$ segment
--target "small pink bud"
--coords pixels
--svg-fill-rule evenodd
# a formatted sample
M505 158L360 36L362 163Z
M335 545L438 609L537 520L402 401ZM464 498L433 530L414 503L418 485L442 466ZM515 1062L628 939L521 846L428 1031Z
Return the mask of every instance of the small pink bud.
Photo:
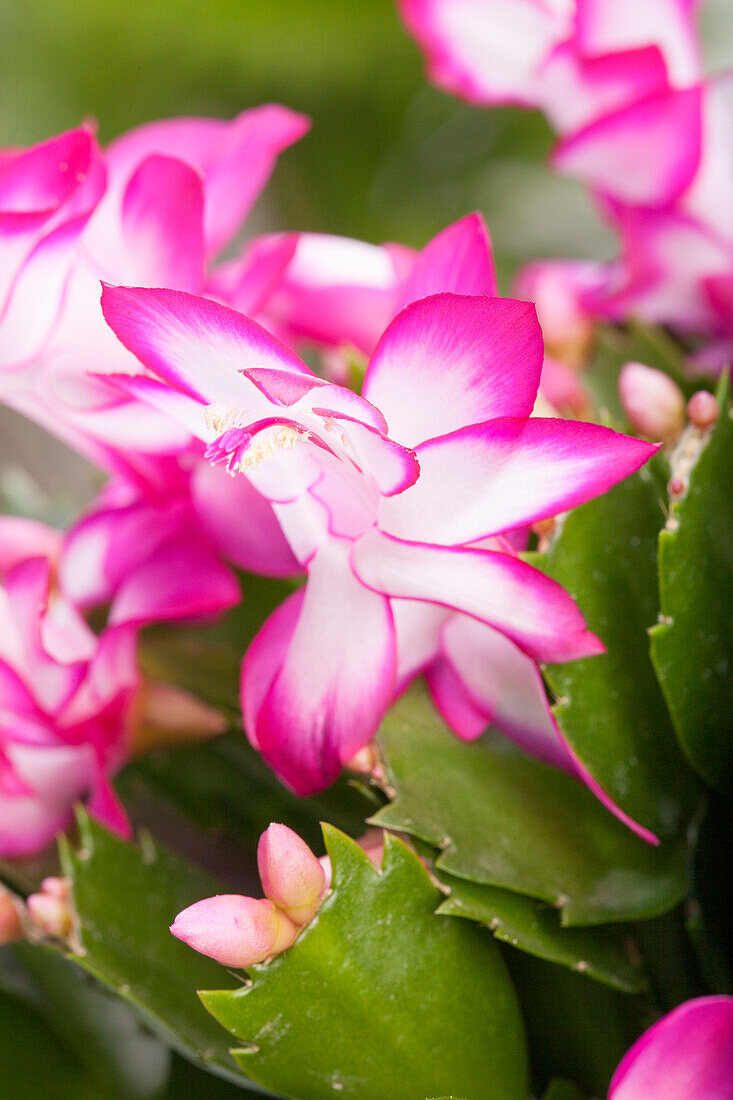
M324 886L324 873L319 861L301 838L289 828L273 822L261 836L258 847L258 866L264 892L268 898L287 913L288 917L298 925L306 924L313 918L319 906L319 899Z
M720 411L716 398L709 391L701 390L693 394L687 405L687 414L689 418L696 427L702 430L709 428L717 421Z
M45 894L56 898L64 902L69 901L71 894L71 888L70 881L65 878L54 876L50 876L41 881L41 891Z
M18 908L12 897L3 893L0 897L0 946L11 943L21 938L22 934L22 924Z
M45 892L40 892L29 896L26 903L29 917L33 925L45 935L61 939L67 937L72 930L73 924L72 914L67 900Z
M290 920L269 901L236 895L219 895L195 903L179 913L170 929L171 933L197 951L212 958L226 966L246 968L284 950L293 943L298 931Z
M636 362L629 362L623 368L619 377L619 393L624 410L635 430L652 439L668 441L674 439L681 431L684 425L684 396L676 383L663 372Z

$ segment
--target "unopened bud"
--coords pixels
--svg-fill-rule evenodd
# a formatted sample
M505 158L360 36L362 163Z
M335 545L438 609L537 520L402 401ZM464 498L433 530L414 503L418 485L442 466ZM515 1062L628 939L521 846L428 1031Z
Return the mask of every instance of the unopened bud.
M623 368L619 377L619 395L626 414L634 429L654 440L671 441L680 433L684 425L684 396L678 385L665 373L636 362L629 362Z
M46 936L62 939L67 937L71 933L73 926L73 919L71 910L67 900L46 892L40 892L29 896L26 903L29 918L33 925Z
M1 894L0 899L0 946L11 943L21 938L22 934L22 923L18 907L14 900L7 894Z
M56 876L49 876L42 881L41 886L41 891L45 894L56 898L64 902L69 901L71 894L71 885L68 879Z
M687 405L687 416L698 429L704 430L715 424L718 419L720 411L718 403L714 395L702 389L693 394Z
M264 892L268 898L284 911L292 921L299 925L308 923L317 911L325 879L320 863L308 846L297 834L282 824L272 823L261 836L258 847L258 867Z
M246 968L281 952L294 943L298 930L294 924L268 900L234 895L220 895L199 901L179 913L170 929L171 933L197 951L214 959L224 965L237 968Z

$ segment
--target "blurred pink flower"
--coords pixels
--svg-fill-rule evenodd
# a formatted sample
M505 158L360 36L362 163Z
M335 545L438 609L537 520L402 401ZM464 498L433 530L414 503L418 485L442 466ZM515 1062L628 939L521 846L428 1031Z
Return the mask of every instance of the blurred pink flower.
M111 336L99 309L100 279L179 288L209 294L210 264L237 232L270 175L280 152L307 132L308 120L276 104L243 112L230 122L213 119L184 118L151 123L121 136L102 154L85 128L21 153L0 154L0 268L9 275L9 288L0 287L0 397L106 468L118 469L122 455L169 453L185 448L191 440L185 431L147 406L128 400L99 376L114 371L137 372L137 364ZM268 280L260 265L250 275L250 282Z
M127 818L110 785L109 776L125 762L133 702L138 686L135 631L127 626L110 627L96 638L72 604L52 589L50 560L38 556L37 532L31 532L29 555L21 559L16 532L13 561L5 574L0 589L0 855L7 858L38 852L70 820L72 802L88 797L90 811L118 832L128 832ZM0 525L0 542L15 522L5 516Z
M617 1068L610 1085L608 1100L730 1100L733 1095L733 997L720 995L703 997L685 1002L670 1012L646 1031L629 1050Z

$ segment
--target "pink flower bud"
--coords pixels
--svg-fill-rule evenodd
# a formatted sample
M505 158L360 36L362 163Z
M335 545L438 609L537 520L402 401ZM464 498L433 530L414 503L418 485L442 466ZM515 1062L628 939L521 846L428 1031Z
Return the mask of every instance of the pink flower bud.
M66 903L70 899L71 893L70 881L65 878L54 876L49 876L42 881L41 886L41 891L46 895L54 897Z
M642 434L652 439L668 441L674 439L681 431L684 425L684 396L676 383L663 372L636 362L629 362L623 367L619 379L619 393L624 410L634 428Z
M324 886L325 878L320 862L301 838L287 827L273 822L261 837L258 846L258 866L264 892L269 899L286 912L292 921L299 925L303 925L312 919L318 909L320 896Z
M22 925L19 910L13 899L8 894L1 894L0 899L0 947L13 942L22 937Z
M704 390L700 390L693 394L687 405L687 414L689 418L696 427L703 430L709 428L717 421L720 411L716 398L710 393Z
M284 950L291 945L297 934L297 927L269 901L236 895L219 895L195 903L179 913L170 929L171 933L197 951L212 958L226 966L246 968Z
M34 926L45 935L61 939L67 937L72 930L73 924L72 912L66 899L44 892L29 895L26 905L29 917Z

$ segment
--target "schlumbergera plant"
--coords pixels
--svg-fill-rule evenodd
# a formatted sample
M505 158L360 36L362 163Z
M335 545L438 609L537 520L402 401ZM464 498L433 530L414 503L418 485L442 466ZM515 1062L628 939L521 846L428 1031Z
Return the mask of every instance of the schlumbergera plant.
M508 102L543 110L559 136L551 165L580 179L621 242L614 261L535 260L518 272L511 297L499 294L488 229L476 212L445 228L419 251L308 232L240 234L282 151L307 133L308 120L277 104L254 108L229 121L188 117L145 125L101 148L89 123L28 148L0 151L0 400L78 452L100 470L99 493L64 531L8 502L0 527L0 1031L0 1094L28 1097L40 1088L16 1054L30 1044L53 1073L57 1096L109 1100L262 1094L304 1100L342 1096L370 1100L733 1100L733 744L730 678L732 432L727 369L733 347L733 109L730 76L703 73L692 0L401 0L400 11L440 87L485 107Z

